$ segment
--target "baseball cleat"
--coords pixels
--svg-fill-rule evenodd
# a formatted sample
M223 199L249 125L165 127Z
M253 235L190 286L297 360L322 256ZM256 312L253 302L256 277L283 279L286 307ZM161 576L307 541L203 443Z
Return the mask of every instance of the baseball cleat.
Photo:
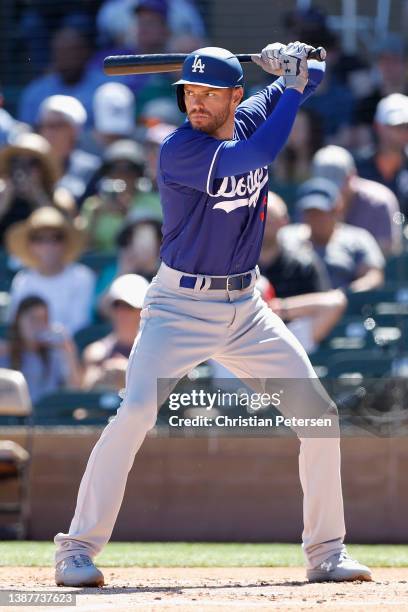
M307 570L307 577L310 582L320 582L333 581L337 582L346 581L372 581L371 572L369 568L352 559L344 549L343 551L334 554L320 564L315 568Z
M89 556L84 554L77 554L67 557L56 564L55 575L55 581L58 586L83 587L99 587L104 585L104 577L102 573L94 564Z

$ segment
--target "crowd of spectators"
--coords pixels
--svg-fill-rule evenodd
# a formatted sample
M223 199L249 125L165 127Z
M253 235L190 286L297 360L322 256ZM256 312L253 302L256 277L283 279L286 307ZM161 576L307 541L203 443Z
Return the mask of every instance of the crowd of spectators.
M101 69L103 56L120 53L188 52L205 44L208 39L203 19L193 0L91 0L69 3L70 11L59 11L53 2L32 2L19 14L19 27L32 59L33 77L21 94L15 117L0 107L0 247L8 256L7 265L14 277L8 290L9 310L5 333L0 345L0 365L24 371L33 400L62 386L90 389L123 387L127 359L139 325L140 311L147 285L158 269L162 217L156 179L158 153L162 140L184 120L177 107L173 88L174 74L107 78ZM311 9L289 13L286 22L287 38L324 45L328 48L327 74L318 91L300 110L287 144L271 169L264 242L259 263L262 275L258 287L271 308L286 322L311 354L344 314L349 293L380 288L387 280L383 274L387 258L402 253L407 237L405 219L408 212L408 69L403 39L392 33L378 43L373 61L345 56L322 11ZM78 331L107 321L112 331L78 353L75 340ZM42 46L38 45L38 32L42 32Z

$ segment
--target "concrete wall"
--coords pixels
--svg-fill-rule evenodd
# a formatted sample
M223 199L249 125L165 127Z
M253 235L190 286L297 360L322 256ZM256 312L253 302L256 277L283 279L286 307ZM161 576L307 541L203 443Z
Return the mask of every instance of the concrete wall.
M298 441L293 438L255 439L233 438L216 438L176 439L148 437L140 452L130 473L125 499L113 535L115 540L184 540L299 541L302 528L301 497L297 466ZM407 542L406 517L408 513L408 446L405 439L346 438L342 444L344 493L349 542ZM67 530L74 510L78 486L90 452L101 431L97 429L65 429L36 431L31 477L32 514L30 531L31 539L51 539L56 532ZM21 441L21 436L15 431L9 438Z

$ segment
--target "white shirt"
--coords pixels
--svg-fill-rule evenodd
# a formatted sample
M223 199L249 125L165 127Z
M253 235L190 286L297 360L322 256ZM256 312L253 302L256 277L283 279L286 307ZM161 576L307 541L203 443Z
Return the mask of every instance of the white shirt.
M73 334L90 323L91 319L95 282L95 274L86 266L79 263L74 263L65 267L63 271L53 276L44 276L32 269L25 269L18 272L12 281L11 293L10 315L13 316L19 303L27 296L40 296L48 304L51 323L62 324L69 333Z

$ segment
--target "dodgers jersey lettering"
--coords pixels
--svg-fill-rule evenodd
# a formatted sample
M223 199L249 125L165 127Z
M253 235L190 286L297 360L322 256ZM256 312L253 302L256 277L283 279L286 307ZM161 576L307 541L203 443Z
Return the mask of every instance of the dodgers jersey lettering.
M163 210L163 240L160 254L162 259L168 266L187 273L220 276L243 273L255 267L259 257L264 231L268 189L268 167L264 166L236 175L217 176L217 169L223 150L232 142L219 140L193 128L187 119L184 124L164 140L161 148L158 167L158 184ZM240 104L236 110L233 141L247 140L265 121L275 108L284 90L283 82L279 79L272 84ZM324 74L320 65L316 70L309 67L309 81L301 100L306 99L314 90ZM292 90L285 92L289 102L289 93L298 93ZM268 134L268 138L273 139L274 133Z

